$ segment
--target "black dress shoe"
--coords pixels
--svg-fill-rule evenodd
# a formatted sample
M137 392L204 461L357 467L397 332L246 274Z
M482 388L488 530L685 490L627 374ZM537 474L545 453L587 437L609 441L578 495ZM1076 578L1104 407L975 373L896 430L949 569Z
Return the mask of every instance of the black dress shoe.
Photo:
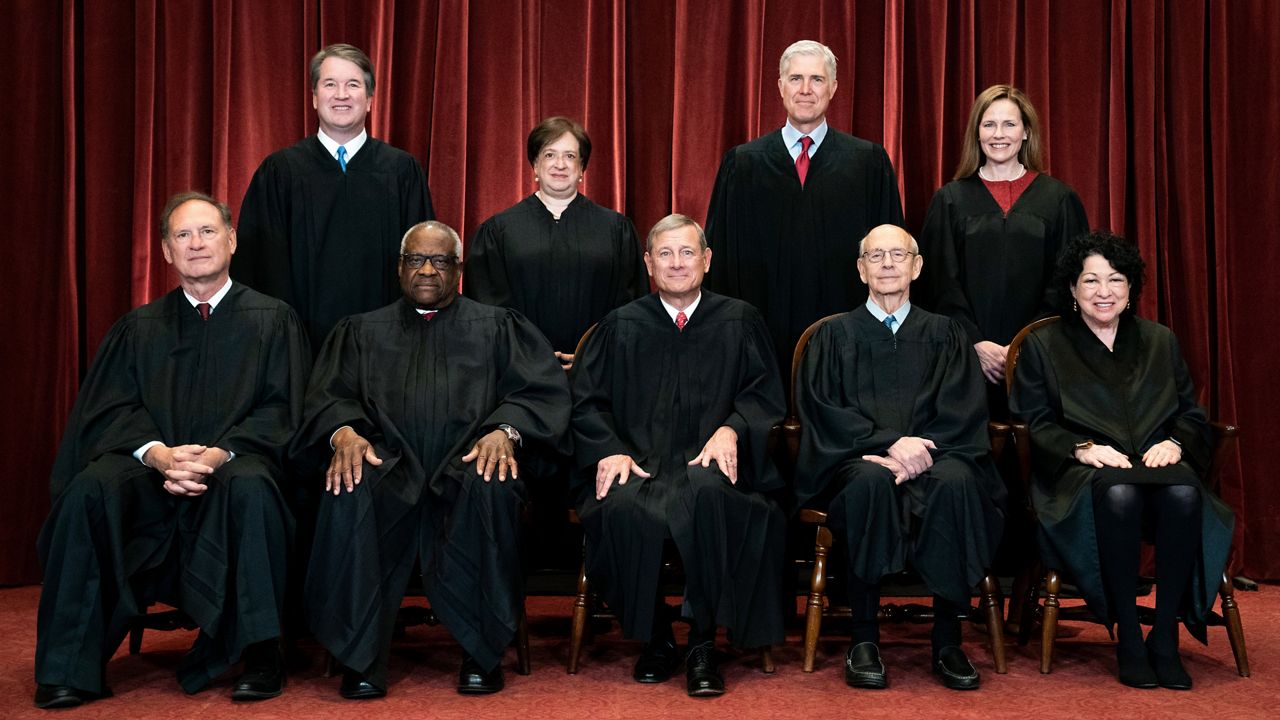
M1158 686L1158 680L1152 668L1146 651L1140 646L1133 649L1117 644L1118 680L1126 686L1142 689L1151 689Z
M1192 679L1185 669L1175 645L1172 651L1155 649L1149 637L1146 643L1149 662L1159 686L1167 689L1188 690L1192 689Z
M34 703L37 708L46 709L52 709L76 707L111 694L107 692L101 695L68 686L38 684L34 697Z
M885 667L882 663L877 645L871 642L862 642L851 647L847 654L844 671L846 685L853 687L871 689L882 689L887 687L887 675Z
M713 642L704 642L690 648L686 661L687 694L691 697L713 697L722 695L725 691L723 679L719 671Z
M642 652L635 664L633 672L633 679L640 683L661 683L667 681L671 676L680 662L680 655L673 638L666 638L661 640L649 642L644 645Z
M274 639L250 646L244 653L244 671L234 682L231 692L231 700L243 702L263 700L273 698L282 694L286 678L283 662L277 640Z
M487 694L496 693L504 688L504 678L501 664L488 672L484 671L473 658L465 654L459 673L457 689L460 694Z
M340 690L340 694L343 698L357 700L380 698L386 696L386 690L373 684L362 674L348 668L344 670Z
M957 646L948 646L940 649L933 663L934 672L940 679L943 685L949 689L958 690L973 690L978 688L980 684L979 673L969 660L961 648Z

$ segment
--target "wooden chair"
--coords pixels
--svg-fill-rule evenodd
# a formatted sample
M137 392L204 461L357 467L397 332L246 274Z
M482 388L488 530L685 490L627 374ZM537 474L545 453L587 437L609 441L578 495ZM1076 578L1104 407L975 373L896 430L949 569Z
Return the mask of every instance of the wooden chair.
M583 546L583 558L577 580L577 588L572 617L569 658L567 664L567 674L576 674L579 668L583 641L588 629L588 620L615 622L618 617L607 609L591 589L586 566L586 541L584 537ZM678 555L668 546L664 551L662 575L664 579L679 580L683 574ZM770 647L761 648L761 668L764 673L775 673L775 668ZM580 354L587 340L596 328L594 324L581 337L575 351L575 364L579 362ZM581 525L576 510L570 508L568 515L571 524Z
M1031 574L1037 581L1028 584L1019 622L1019 645L1025 645L1038 610L1041 622L1041 647L1040 672L1048 674L1051 668L1058 621L1064 619L1096 620L1084 606L1066 608L1061 605L1062 576L1059 568L1046 568L1039 562ZM1246 677L1251 675L1240 614L1230 577L1235 573L1230 560L1220 582L1221 613L1211 612L1206 623L1215 626L1225 626L1239 675ZM1213 422L1213 454L1208 476L1212 488L1216 493L1220 488L1220 471L1237 446L1238 430L1236 426ZM1028 511L1034 518L1035 510L1030 506L1031 450L1029 427L1024 423L1013 421L1011 425L1011 434L1017 455L1019 475L1028 499ZM1031 332L1060 320L1057 315L1035 321L1023 328L1009 345L1006 360L1006 389L1011 392L1022 343ZM1142 622L1150 625L1154 615L1148 608L1140 607L1139 616ZM1044 593L1043 608L1038 600L1042 586Z
M828 574L827 563L833 544L833 535L827 524L827 513L812 509L802 509L798 515L800 522L815 528L814 560L806 611L803 671L809 673L814 671L817 646L824 618L850 617L850 608L832 606L825 596ZM989 572L981 579L979 611L971 619L985 621L996 673L1007 674L1000 589L995 577ZM800 426L794 400L796 375L811 336L825 323L839 315L831 315L818 320L807 328L798 341L793 357L788 415L783 427L783 435L793 459L798 455ZM932 619L932 609L924 606L885 604L877 613L877 621L924 621ZM988 427L994 455L997 459L1005 446L1009 433L1008 425L992 422Z

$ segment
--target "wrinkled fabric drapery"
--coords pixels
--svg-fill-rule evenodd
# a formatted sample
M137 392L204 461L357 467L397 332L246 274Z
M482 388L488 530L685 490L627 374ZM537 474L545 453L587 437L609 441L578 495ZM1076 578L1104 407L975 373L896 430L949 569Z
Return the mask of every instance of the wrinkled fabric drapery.
M1043 120L1050 172L1077 190L1093 222L1137 240L1150 267L1140 313L1175 329L1210 415L1243 426L1240 458L1227 469L1223 498L1242 511L1237 531L1245 570L1256 577L1280 578L1280 496L1268 492L1267 449L1280 444L1280 430L1264 411L1280 402L1271 377L1280 329L1265 313L1280 303L1280 245L1269 240L1280 221L1280 167L1272 158L1280 118L1280 18L1268 0L1080 0L816 1L805 6L762 0L290 0L268 4L210 0L181 3L12 0L0 5L0 20L10 31L12 75L1 211L6 225L0 244L5 352L0 354L0 397L6 502L0 504L0 584L39 580L33 541L48 509L47 474L80 379L109 325L127 309L162 295L175 284L159 253L154 217L168 195L191 187L213 192L237 209L253 170L268 153L316 130L304 64L321 45L344 40L368 50L378 70L371 134L415 154L427 170L438 215L468 238L483 219L521 199L534 188L523 145L528 129L543 116L566 113L586 124L595 146L583 189L593 200L629 215L641 232L671 210L703 219L719 159L728 148L782 125L774 68L783 47L804 36L828 43L839 57L838 88L828 116L833 126L885 145L899 173L908 229L917 232L931 193L953 174L971 99L990 83L1011 82L1029 92Z

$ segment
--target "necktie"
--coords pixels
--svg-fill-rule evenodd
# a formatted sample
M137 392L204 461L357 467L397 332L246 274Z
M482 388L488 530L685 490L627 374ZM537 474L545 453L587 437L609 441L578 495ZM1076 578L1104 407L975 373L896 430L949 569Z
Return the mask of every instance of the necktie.
M426 311L423 315L424 320L428 321L432 321L436 315L438 311L430 310L431 311Z
M883 322L887 329L888 329L892 332L894 326L897 322L896 318L892 315L890 315L885 318Z
M795 164L796 170L802 188L805 183L810 162L809 149L813 142L811 137L805 136L800 139L802 149L796 159Z
M678 329L682 331L688 320L687 316L682 310L676 314L675 322L678 328Z
M212 308L208 302L201 302L196 306L202 318L202 320L207 322Z
M340 146L337 150L337 157L343 172L345 173L347 169L347 164L346 160L347 152L345 146Z

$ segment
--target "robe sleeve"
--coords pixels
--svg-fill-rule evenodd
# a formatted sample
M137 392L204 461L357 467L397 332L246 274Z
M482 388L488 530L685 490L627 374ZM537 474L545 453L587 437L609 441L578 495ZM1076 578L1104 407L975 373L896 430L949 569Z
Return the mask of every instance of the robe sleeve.
M549 343L536 327L516 311L507 310L504 321L505 343L500 342L495 350L495 361L501 369L497 378L496 395L499 400L497 407L481 424L481 435L503 424L511 425L521 434L523 443L538 443L553 449L562 449L570 414L570 393L564 371L556 359Z
M715 182L706 219L706 234L708 245L713 250L713 261L705 279L705 287L722 295L738 298L742 297L738 281L741 277L739 255L741 251L736 236L737 229L730 219L735 216L734 199L734 189L738 181L736 176L737 158L735 149L731 149L723 158Z
M463 293L467 297L482 303L508 308L512 304L511 281L508 275L503 248L504 233L493 217L481 224L472 239L467 252L463 283Z
M1064 187L1064 191L1059 202L1055 221L1046 238L1042 283L1045 291L1038 319L1060 312L1068 303L1064 302L1070 299L1063 296L1065 291L1053 282L1057 259L1063 246L1072 239L1089 232L1089 224L1082 202L1076 193L1068 187Z
M868 183L867 188L878 188L877 196L867 198L867 208L876 208L877 212L874 216L868 211L868 216L872 221L868 230L882 224L891 224L904 228L904 215L895 171L884 146L876 145L879 163L879 183ZM861 238L854 238L855 243Z
M382 441L382 433L362 400L363 384L360 379L362 360L358 330L350 317L339 321L322 346L313 370L305 397L302 423L291 452L297 458L313 448L318 448L328 455L332 454L328 444L331 436L341 426L350 425L354 431L376 445Z
M263 337L265 365L252 412L227 430L217 441L217 446L237 454L254 454L269 460L278 467L284 467L287 446L301 422L311 358L311 353L306 335L295 312L286 306L277 313L278 322Z
M597 326L576 358L571 373L572 395L572 432L575 465L580 472L572 473L571 486L576 487L595 474L587 471L593 468L600 459L613 455L624 454L639 459L639 453L624 442L618 434L612 399L612 375L616 366L613 356L616 345L616 325L609 317Z
M923 306L934 312L951 318L961 324L971 346L983 339L972 310L960 281L960 251L954 229L953 207L948 197L947 187L943 186L935 193L926 213L920 239L920 246L924 272L921 284L926 293Z
M985 384L976 356L960 323L953 320L949 324L949 340L933 366L933 372L940 376L931 385L938 390L932 399L933 413L920 435L934 441L937 448L930 453L936 457L944 455L962 455L976 460L986 455L991 447L987 430L988 410Z
M401 206L406 214L402 217L400 226L406 230L410 227L420 222L435 219L435 214L429 189L422 166L417 162L416 158L410 156L407 169L400 174L400 196L403 200Z
M733 403L733 411L722 424L732 428L738 436L739 456L749 463L750 473L739 473L739 486L746 490L766 491L774 489L780 485L781 476L773 470L768 454L768 440L774 426L781 422L786 412L785 401L773 346L767 329L759 313L752 311L746 321L741 324L745 337L742 346L742 375L740 387Z
M131 315L117 321L105 338L83 383L67 423L51 474L50 485L51 497L57 498L70 480L90 461L106 453L130 454L148 441L166 439L143 404L136 360L136 325Z
M1045 469L1046 477L1059 477L1066 464L1076 462L1073 456L1073 445L1089 439L1064 428L1059 422L1062 413L1058 396L1060 383L1047 355L1047 349L1040 338L1034 334L1029 334L1022 344L1009 401L1011 414L1027 423L1030 434L1034 466Z
M232 278L259 292L293 304L296 298L289 269L292 265L291 210L291 181L286 162L269 156L255 172L241 204L237 234L237 249L232 258L230 273Z
M1196 401L1194 384L1176 338L1170 330L1169 361L1177 388L1178 408L1167 424L1167 434L1181 445L1184 459L1202 476L1208 471L1212 458L1212 444L1205 410Z
M624 282L620 285L624 295L615 299L614 305L617 307L646 295L650 292L650 284L643 256L644 250L633 223L628 217L618 214L618 221L620 225L619 232L620 251L626 273Z

